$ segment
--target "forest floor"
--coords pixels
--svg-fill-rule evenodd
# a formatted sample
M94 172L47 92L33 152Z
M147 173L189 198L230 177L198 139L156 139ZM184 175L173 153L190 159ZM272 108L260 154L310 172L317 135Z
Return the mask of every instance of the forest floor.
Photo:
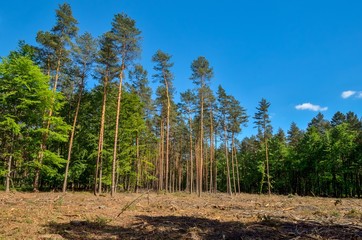
M112 198L108 194L96 197L89 193L82 192L70 193L24 193L18 192L8 193L0 192L0 239L130 239L362 239L362 199L344 199L340 200L329 198L290 196L275 196L243 194L231 196L224 194L203 194L201 198L185 193L162 194L152 193L135 194L127 193L120 193Z

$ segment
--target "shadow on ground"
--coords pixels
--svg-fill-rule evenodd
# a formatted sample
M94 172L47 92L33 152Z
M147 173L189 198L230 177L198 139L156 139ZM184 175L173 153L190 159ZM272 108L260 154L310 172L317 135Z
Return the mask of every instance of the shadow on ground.
M351 226L328 224L323 224L315 222L293 222L276 219L265 219L261 221L245 224L236 221L228 222L222 222L205 218L174 216L158 216L154 217L146 216L137 216L137 220L134 224L127 228L111 225L113 224L100 221L72 221L68 223L53 223L46 225L48 232L59 235L66 239L160 239L362 239L362 228L358 226Z

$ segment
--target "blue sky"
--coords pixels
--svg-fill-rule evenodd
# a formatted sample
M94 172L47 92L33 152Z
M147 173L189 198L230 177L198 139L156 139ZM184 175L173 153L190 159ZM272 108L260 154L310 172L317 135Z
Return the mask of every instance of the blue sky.
M136 20L137 26L142 32L142 55L138 61L153 75L151 56L159 49L171 54L175 64L173 70L175 77L174 83L178 94L193 86L190 79L190 63L199 56L205 56L213 67L215 76L212 80L212 88L216 90L220 83L228 93L234 95L247 110L249 116L253 116L259 101L265 97L271 104L270 111L272 118L272 124L275 130L280 127L287 130L293 120L301 129L305 128L310 121L320 110L329 120L337 110L342 112L353 111L362 117L362 1L304 0L261 0L257 1L231 0L218 1L210 0L184 0L180 1L160 0L68 0L79 23L80 32L90 31L94 36L99 36L110 29L114 14L124 12ZM23 40L34 45L37 31L51 29L55 22L55 10L62 1L54 0L14 0L2 2L0 10L0 56L4 56L17 47L18 40ZM251 118L248 127L244 129L242 136L247 136L255 132Z

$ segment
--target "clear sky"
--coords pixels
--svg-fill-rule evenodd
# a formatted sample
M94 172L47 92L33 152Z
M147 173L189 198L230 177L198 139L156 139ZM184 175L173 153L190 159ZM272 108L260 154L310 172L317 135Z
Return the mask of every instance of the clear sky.
M213 67L215 76L212 80L212 88L216 90L220 83L228 93L236 97L247 110L249 116L253 116L257 105L261 98L266 98L271 104L270 108L272 124L275 130L280 127L287 131L292 121L304 130L309 122L320 110L329 120L337 110L342 112L353 111L362 117L362 1L308 0L216 0L68 0L79 23L80 32L90 31L94 36L99 36L110 29L114 14L124 12L137 21L137 26L142 32L142 55L138 61L153 75L151 57L159 49L171 54L175 64L173 70L175 77L174 83L177 91L177 96L188 88L192 88L190 63L199 56L205 56ZM18 40L23 40L34 45L37 31L51 29L55 22L55 10L62 1L54 0L14 0L2 1L0 11L0 56L6 56L10 50L16 49ZM242 137L254 133L252 118L243 133Z

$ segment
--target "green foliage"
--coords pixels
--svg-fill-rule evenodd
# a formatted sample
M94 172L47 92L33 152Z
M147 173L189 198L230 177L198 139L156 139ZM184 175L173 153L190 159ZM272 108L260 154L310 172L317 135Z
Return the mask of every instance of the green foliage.
M192 62L191 67L192 74L190 78L192 80L193 80L196 85L200 85L202 89L203 88L206 81L209 81L213 76L213 69L210 65L208 61L205 57L201 56L200 56Z
M130 63L132 63L135 58L137 58L140 51L139 43L141 38L140 37L141 32L136 26L136 22L128 16L123 13L121 14L116 14L113 19L112 24L112 28L111 33L116 45L118 50L117 52L120 56L121 62L121 69L127 68Z

